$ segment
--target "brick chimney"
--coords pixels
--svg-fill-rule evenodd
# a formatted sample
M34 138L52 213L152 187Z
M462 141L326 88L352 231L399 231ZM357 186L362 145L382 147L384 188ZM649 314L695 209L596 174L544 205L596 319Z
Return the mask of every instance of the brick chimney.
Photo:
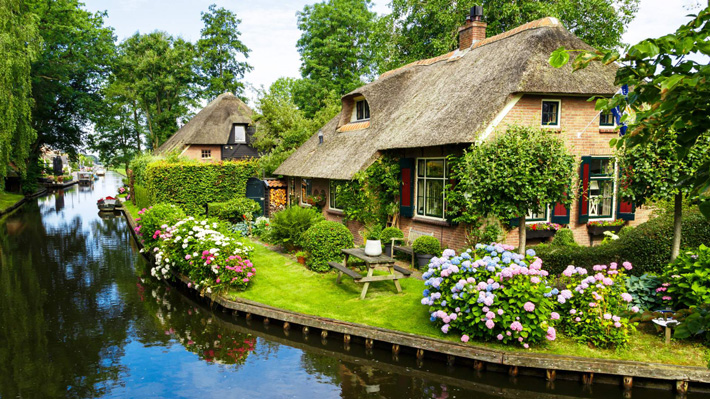
M466 19L466 24L458 29L459 35L459 50L464 50L470 48L472 44L486 38L486 31L487 23L483 21L483 6L475 6L470 9L470 14Z

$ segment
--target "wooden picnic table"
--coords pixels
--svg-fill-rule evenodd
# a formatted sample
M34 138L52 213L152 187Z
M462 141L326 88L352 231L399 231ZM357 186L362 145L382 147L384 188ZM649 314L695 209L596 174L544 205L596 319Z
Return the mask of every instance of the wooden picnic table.
M398 281L400 277L395 272L395 271L400 273L406 277L410 275L411 271L395 265L395 259L384 255L374 256L365 255L364 248L351 248L347 249L341 249L345 256L343 265L335 262L329 262L330 266L339 271L336 283L340 284L343 274L352 277L355 282L364 284L360 299L364 299L371 282L392 280L399 293L403 292ZM351 256L364 261L367 267L367 275L363 276L356 272L348 268L348 261ZM378 276L372 276L376 267L386 267L390 274Z

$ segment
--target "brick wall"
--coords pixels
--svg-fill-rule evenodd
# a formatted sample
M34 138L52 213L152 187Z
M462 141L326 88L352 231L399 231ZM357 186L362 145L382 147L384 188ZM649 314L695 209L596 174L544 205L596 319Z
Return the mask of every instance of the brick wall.
M221 161L221 145L190 145L183 153L182 155L187 157L193 159L206 162L214 162ZM211 150L211 159L202 159L202 150Z

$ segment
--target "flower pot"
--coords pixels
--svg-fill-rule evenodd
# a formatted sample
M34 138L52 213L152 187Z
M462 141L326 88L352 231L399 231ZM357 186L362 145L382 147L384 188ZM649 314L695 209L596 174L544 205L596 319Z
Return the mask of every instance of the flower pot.
M610 231L614 233L615 234L619 232L623 226L619 225L621 226L587 226L588 228L588 233L593 236L599 236L603 235L605 231Z
M382 245L380 240L367 240L366 242L365 249L364 251L366 255L371 256L378 256L382 254Z
M418 268L423 268L427 267L430 261L434 256L429 254L416 254Z
M556 230L533 230L527 229L526 232L526 238L528 239L545 238L554 236L556 232Z
M393 256L392 243L390 242L385 244L384 245L384 254L389 257L391 257Z
M303 256L298 256L297 259L298 263L304 265L305 265L305 257Z

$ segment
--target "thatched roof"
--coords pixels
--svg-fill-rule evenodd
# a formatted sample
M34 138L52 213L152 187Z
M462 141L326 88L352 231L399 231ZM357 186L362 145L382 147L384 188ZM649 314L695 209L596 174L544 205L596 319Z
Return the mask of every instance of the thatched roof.
M286 160L274 173L283 175L338 179L350 179L358 171L370 165L377 157L380 150L436 146L450 144L473 143L513 95L522 93L566 95L612 95L617 91L613 83L617 67L593 63L585 69L572 73L571 63L559 69L549 65L548 60L551 53L561 45L569 49L590 49L591 47L569 32L554 18L545 18L521 26L515 29L473 44L470 49L454 52L435 58L416 62L383 74L379 79L356 90L343 97L344 111L323 127L324 143L319 146L317 135L313 136ZM352 99L358 95L367 98L371 113L369 128L353 131L341 127L349 121Z
M232 93L225 93L220 95L198 113L163 144L157 149L156 154L164 154L175 150L182 151L185 145L199 144L206 145L222 145L227 144L232 124L252 124L252 110Z

